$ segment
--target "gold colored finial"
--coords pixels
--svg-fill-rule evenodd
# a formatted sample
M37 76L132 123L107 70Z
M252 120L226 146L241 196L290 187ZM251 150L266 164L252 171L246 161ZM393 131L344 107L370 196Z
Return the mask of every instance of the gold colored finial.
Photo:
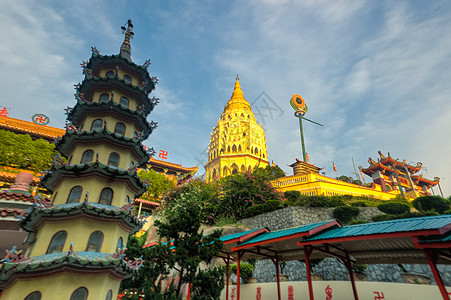
M125 35L124 40L121 46L120 52L121 56L131 61L131 50L130 39L132 39L134 35L134 32L132 31L133 27L132 21L129 19L125 25L121 27L123 35L125 32ZM127 28L125 27L127 24Z
M237 75L234 90L232 94L232 99L235 98L244 98L244 94L243 93L240 86L238 74Z
M237 73L236 81L237 80L239 80L239 77Z

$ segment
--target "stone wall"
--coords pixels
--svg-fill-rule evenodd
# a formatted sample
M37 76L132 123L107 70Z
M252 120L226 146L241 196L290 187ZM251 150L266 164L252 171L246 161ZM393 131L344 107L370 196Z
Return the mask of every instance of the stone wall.
M286 208L259 215L254 217L241 220L240 222L254 229L256 228L267 227L271 230L276 230L309 224L334 219L333 214L334 208L311 207L295 206L291 206ZM383 213L374 207L360 207L360 213L357 219L371 221L371 217Z
M400 270L399 265L386 264L379 264L375 265L368 265L367 269L363 272L364 280L376 282L394 282L401 283L405 282L402 276L405 273ZM333 258L326 258L313 268L313 272L320 275L325 280L331 280L344 281L349 280L348 272L343 263ZM275 281L275 266L271 260L257 260L253 276L258 278L259 282L271 282ZM289 281L303 281L307 280L306 275L305 263L298 261L289 261L284 268L284 274L288 275ZM436 284L432 273L428 265L416 264L411 265L403 264L407 272L413 274L420 274L426 276L429 280L431 284ZM446 286L451 286L451 267L446 265L437 265Z

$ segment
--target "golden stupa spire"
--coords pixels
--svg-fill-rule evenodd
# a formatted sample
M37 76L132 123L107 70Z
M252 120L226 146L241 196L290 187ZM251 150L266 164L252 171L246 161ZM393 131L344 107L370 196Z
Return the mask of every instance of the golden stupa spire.
M230 99L239 98L244 98L244 95L241 89L240 83L239 81L239 77L237 73L237 75L234 90L232 94L232 98Z
M121 46L120 53L120 55L130 61L131 61L131 50L130 39L132 39L134 35L134 32L132 31L133 27L132 21L129 19L125 25L121 27L123 35L125 32L125 35L124 40ZM127 25L127 28L124 26Z

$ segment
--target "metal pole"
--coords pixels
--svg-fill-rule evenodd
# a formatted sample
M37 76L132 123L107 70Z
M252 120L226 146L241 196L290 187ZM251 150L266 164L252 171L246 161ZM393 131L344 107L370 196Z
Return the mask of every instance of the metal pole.
M226 281L226 300L229 300L229 285L230 269L230 256L231 255L227 254L227 259L226 264L227 268L226 273L227 278Z
M444 198L443 193L439 182L438 185L442 198L443 196Z
M240 264L241 256L241 252L238 252L237 257L237 275L236 273L237 279L237 300L240 300Z
M303 155L303 161L306 162L307 162L306 155L304 139L303 129L302 122L302 115L300 114L298 114L300 128L301 142L302 149Z

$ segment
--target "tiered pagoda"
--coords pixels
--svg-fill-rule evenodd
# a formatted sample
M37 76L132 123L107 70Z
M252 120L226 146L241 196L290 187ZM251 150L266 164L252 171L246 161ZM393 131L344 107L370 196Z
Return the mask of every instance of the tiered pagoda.
M370 157L368 161L370 165L369 167L365 168L360 167L361 171L372 178L373 182L377 185L381 187L382 191L387 192L394 190L398 190L400 194L409 198L415 198L419 196L430 195L430 189L439 183L439 179L437 176L433 181L425 178L421 175L414 175L422 169L422 164L420 161L415 165L411 165L406 162L406 160L400 161L391 157L389 152L387 157L380 151L378 151L380 158L375 161Z
M116 299L121 281L135 273L141 264L141 260L125 260L124 251L127 238L142 226L142 222L131 213L133 199L140 196L147 189L137 176L136 169L148 161L152 153L144 149L142 142L155 128L155 123L147 124L146 117L156 105L156 100L147 96L155 88L156 79L147 72L148 61L142 67L132 62L130 42L133 26L130 20L123 28L125 36L119 55L103 56L94 47L90 61L82 64L85 77L82 83L76 86L76 106L66 110L68 120L67 131L57 145L57 150L67 158L67 162L58 161L42 179L41 184L54 193L51 203L42 202L28 211L21 223L22 227L30 233L28 239L30 246L26 254L11 251L2 261L0 276L1 299L67 299L75 300L96 299Z
M237 76L234 90L231 98L226 104L218 122L211 133L210 143L208 149L208 161L205 166L207 181L212 181L239 172L243 172L258 167L264 168L269 165L264 129L257 121L249 103L245 98L240 86L239 78Z

